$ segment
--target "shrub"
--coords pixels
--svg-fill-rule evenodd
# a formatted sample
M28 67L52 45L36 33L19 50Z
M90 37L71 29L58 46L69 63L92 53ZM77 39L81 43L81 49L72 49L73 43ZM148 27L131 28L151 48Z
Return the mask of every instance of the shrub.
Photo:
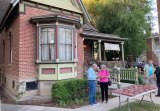
M52 99L59 105L63 105L75 103L82 103L82 100L86 101L85 100L86 97L87 99L88 91L88 83L86 79L75 79L73 80L67 80L59 81L54 84L53 83L52 90Z
M145 83L144 82L143 75L140 75L139 73L138 80L138 81L140 85L144 85Z

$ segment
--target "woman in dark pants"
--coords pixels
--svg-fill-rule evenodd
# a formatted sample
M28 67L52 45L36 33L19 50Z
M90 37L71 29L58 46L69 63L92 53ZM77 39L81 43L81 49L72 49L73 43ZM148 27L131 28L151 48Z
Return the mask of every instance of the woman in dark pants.
M101 70L99 72L98 76L100 80L100 84L101 92L102 102L104 102L104 97L105 99L107 104L108 100L108 83L110 76L109 72L107 71L109 70L107 70L105 65L101 65Z

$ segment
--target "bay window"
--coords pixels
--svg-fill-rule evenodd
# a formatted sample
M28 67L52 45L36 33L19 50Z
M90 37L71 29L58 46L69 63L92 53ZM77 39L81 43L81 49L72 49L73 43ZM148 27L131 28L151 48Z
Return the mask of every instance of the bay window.
M72 62L74 53L73 55L74 50L73 46L74 41L73 37L74 29L72 26L65 26L61 25L57 27L53 25L54 26L43 26L43 25L39 27L39 57L40 61L44 62L46 61L50 62L54 61L55 62L57 58L59 61L60 62ZM58 55L58 57L55 56Z

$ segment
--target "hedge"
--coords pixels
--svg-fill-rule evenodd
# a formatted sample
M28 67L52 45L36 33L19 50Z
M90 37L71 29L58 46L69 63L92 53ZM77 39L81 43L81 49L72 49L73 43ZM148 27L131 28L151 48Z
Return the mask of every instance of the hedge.
M52 99L59 105L63 105L75 103L80 103L85 102L85 98L87 98L88 94L88 83L86 79L76 79L72 80L67 80L59 81L53 84L52 87Z

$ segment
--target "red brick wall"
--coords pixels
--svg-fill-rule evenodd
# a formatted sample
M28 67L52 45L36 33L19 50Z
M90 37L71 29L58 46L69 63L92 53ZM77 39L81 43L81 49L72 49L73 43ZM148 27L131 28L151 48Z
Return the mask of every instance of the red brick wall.
M77 50L78 62L77 66L78 78L84 77L83 76L83 68L84 58L84 54L83 41L83 37L79 34L83 32L82 31L81 29L77 31L78 35L77 33L77 48L78 52Z
M158 57L157 58L156 54L154 54L152 47L152 39L148 39L147 43L148 45L147 58L147 60L152 60L154 62L152 63L159 64Z
M29 21L32 16L37 16L41 15L50 14L51 12L44 10L27 6L26 7L26 13L24 14L20 14L20 35L19 41L20 45L19 52L20 50L19 64L19 68L20 78L31 78L35 77L36 79L36 63L35 65L36 59L36 25L30 23Z
M17 18L16 19L11 26L7 31L3 31L0 35L0 53L1 51L0 60L0 65L5 67L2 68L6 75L9 75L15 78L18 78L18 74L19 58L19 47L18 45L19 41L18 37L19 39L19 17ZM9 41L8 34L11 30L12 34L12 63L10 63L10 51L9 49L10 45ZM4 48L3 41L5 41L5 46ZM5 53L5 54L3 53L4 51ZM5 55L4 57L2 56ZM5 52L4 50L5 48ZM4 60L4 64L3 62Z
M159 64L158 58L152 51L148 51L147 54L147 60L152 60L154 64L160 65Z

